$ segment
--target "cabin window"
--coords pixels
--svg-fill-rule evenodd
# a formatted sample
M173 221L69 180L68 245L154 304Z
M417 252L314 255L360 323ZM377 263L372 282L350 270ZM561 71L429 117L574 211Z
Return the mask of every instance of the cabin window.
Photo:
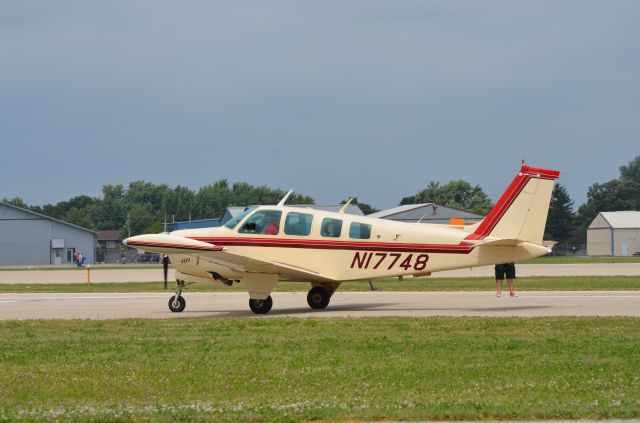
M234 217L225 223L224 226L231 229L234 229L242 219L244 219L247 215L248 214L256 208L254 207L246 210L240 214Z
M259 210L254 213L241 227L239 232L242 233L272 235L277 235L280 230L281 211L267 210Z
M368 224L354 222L350 224L349 237L355 239L370 239L371 235L371 230L372 226Z
M342 224L342 220L330 218L325 218L322 222L321 231L321 235L325 237L340 237L341 233Z
M289 212L286 217L284 230L285 234L290 235L306 236L310 234L313 216L310 214L295 212Z

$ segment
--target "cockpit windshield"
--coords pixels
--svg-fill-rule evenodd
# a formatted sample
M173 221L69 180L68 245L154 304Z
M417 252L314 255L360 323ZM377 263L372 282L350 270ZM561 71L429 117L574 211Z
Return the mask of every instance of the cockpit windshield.
M234 217L228 221L222 226L224 226L228 228L233 229L237 226L240 221L244 219L250 212L254 211L256 207L251 207L246 210L240 214Z

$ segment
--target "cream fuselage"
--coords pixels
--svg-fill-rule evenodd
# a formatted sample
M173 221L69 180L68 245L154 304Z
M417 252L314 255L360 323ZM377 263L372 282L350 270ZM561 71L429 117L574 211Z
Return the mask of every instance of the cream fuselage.
M515 261L541 256L547 253L546 247L524 241L515 245L478 245L473 241L465 240L470 234L469 230L437 224L405 223L354 215L334 213L296 207L276 206L263 206L250 213L233 228L223 227L175 231L170 234L193 239L224 247L224 251L249 258L286 266L301 272L280 275L279 279L306 282L340 282L412 275L420 276L439 271ZM178 278L193 282L214 281L212 274L217 274L228 280L243 280L258 271L237 264L223 265L209 260L207 254L170 254L172 264L178 272ZM239 232L243 224L255 211L273 210L282 212L279 234L273 235ZM306 236L286 235L283 223L289 212L309 214L313 216L310 234ZM342 229L339 237L329 237L321 235L321 223L326 218L343 220ZM369 239L350 238L350 226L353 222L372 226Z

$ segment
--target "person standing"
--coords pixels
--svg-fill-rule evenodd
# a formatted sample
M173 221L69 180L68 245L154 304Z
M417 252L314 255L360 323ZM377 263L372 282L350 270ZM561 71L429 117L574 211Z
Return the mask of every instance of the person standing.
M506 276L508 285L509 291L511 297L516 297L514 286L514 280L516 277L515 262L510 263L496 264L495 267L495 274L497 286L496 295L497 297L501 297L502 292L503 282Z

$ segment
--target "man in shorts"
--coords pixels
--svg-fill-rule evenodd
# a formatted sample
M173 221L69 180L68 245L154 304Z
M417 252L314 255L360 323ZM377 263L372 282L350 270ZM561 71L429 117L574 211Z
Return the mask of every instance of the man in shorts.
M512 298L517 296L514 290L513 282L516 277L515 263L511 262L512 263L495 264L495 274L497 286L496 296L501 298L503 282L506 276L508 284L510 295Z

